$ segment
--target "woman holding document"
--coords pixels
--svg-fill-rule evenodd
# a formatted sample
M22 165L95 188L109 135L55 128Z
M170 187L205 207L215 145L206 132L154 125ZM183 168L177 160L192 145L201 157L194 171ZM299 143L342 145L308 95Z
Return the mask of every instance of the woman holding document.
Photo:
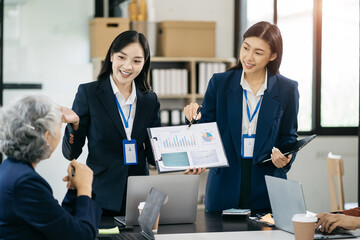
M270 205L264 177L268 175L285 178L296 155L284 156L276 147L296 141L297 137L297 116L299 104L299 94L296 82L279 74L279 69L282 57L282 37L278 27L267 22L259 22L248 29L244 34L238 64L227 72L216 74L211 78L202 104L202 109L197 118L200 122L217 122L229 164L229 168L220 168L210 169L206 187L205 202L205 208L209 211L217 211L232 208L249 208L253 210L261 210L270 209ZM193 103L186 106L184 110L186 117L190 122L200 105ZM261 162L269 157L271 153L271 161Z
M155 165L149 138L147 132L147 128L160 126L160 119L159 112L160 104L156 95L151 89L148 79L148 75L150 64L150 52L148 43L144 35L135 31L125 31L115 38L108 51L97 81L80 85L73 104L72 110L67 109L67 113L64 117L67 124L63 140L63 155L70 160L78 158L87 138L88 148L87 164L94 172L93 190L96 195L96 201L103 210L103 215L125 215L126 193L127 180L128 176L149 174L148 163Z

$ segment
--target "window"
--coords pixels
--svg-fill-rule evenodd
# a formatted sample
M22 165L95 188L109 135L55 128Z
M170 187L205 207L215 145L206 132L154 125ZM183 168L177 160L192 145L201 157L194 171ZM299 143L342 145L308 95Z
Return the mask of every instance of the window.
M255 23L261 21L267 21L272 23L273 22L274 8L274 1L272 0L250 0L252 1L247 1L247 26L249 27L253 25Z
M321 86L321 121L320 123L322 127L357 127L359 122L359 0L327 0L323 1L322 16L322 31Z
M294 1L284 0L278 0L278 9L277 24L281 31L283 39L283 57L280 72L283 75L298 82L298 87L300 95L299 103L298 126L299 131L311 131L312 127L312 85L313 59L313 1L311 0ZM297 34L293 34L295 30Z
M235 0L239 2L246 2L246 9L242 8L238 14L246 14L246 29L256 22L264 20L277 24L282 32L284 44L282 64L279 72L288 78L296 80L299 84L300 102L298 119L300 132L304 134L315 133L322 135L357 135L357 129L359 121L359 0L274 0L270 1L262 0Z

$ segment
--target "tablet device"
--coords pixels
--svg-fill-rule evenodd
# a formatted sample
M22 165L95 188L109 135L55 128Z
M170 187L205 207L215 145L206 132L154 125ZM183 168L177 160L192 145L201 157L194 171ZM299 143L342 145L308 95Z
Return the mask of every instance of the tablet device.
M278 147L279 150L286 156L290 155L292 153L297 152L305 146L316 137L316 134L309 136L295 142ZM269 156L265 159L259 162L259 164L269 162L267 161L271 161L271 154L269 154Z

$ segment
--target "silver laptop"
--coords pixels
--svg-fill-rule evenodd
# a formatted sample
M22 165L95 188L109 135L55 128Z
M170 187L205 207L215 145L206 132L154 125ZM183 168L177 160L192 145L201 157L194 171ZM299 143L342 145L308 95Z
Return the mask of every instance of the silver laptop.
M178 175L163 175L141 176L131 176L128 178L127 193L125 217L115 217L115 219L128 227L138 225L138 219L139 215L138 208L138 204L145 201L148 194L151 188L155 187L164 192L168 196L164 204L161 209L159 224L169 224L192 223L196 222L197 213L198 191L199 189L200 175L186 175L180 174Z
M300 182L279 178L270 176L265 176L266 183L275 224L276 227L287 232L294 233L293 224L291 220L294 214L303 213L307 213L305 203L302 187ZM315 233L314 239L332 239L349 238L356 237L347 231L338 232L330 234L322 233L320 231Z

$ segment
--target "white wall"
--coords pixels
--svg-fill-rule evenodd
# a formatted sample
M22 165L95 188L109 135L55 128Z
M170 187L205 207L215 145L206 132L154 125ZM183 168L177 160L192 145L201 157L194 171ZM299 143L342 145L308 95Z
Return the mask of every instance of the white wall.
M345 202L357 202L358 182L358 141L357 137L351 136L317 136L313 141L306 146L298 154L292 168L288 174L288 179L296 180L302 182L306 205L309 211L316 212L325 212L330 211L330 198L327 163L326 159L329 152L342 156L344 163L344 175L343 179Z
M43 83L43 90L4 90L4 105L19 95L41 93L52 97L55 101L64 106L71 107L78 85L92 80L92 66L89 59L88 21L94 16L94 1L82 0L64 0L60 1L38 0L29 0L27 1L5 1L4 34L4 83ZM66 174L68 162L61 154L61 142L50 159L42 162L38 165L37 170L52 186L55 197L61 201L66 191L65 185L61 180ZM10 5L11 2L24 2L19 5ZM83 154L82 158L87 155Z
M234 0L224 0L226 1L210 0L154 0L155 14L155 21L173 20L194 21L216 21L216 38L215 36L216 47L215 56L221 58L221 57L226 58L233 57L234 41Z

